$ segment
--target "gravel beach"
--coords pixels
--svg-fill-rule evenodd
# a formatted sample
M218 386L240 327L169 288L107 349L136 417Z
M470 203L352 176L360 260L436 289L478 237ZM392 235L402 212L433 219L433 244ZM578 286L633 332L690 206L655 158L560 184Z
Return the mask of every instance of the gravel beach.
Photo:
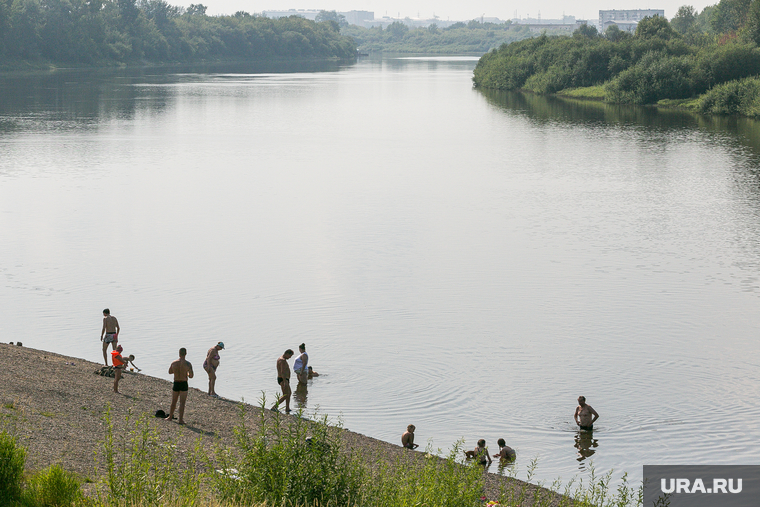
M95 374L103 365L76 358L10 344L0 344L0 428L14 433L27 451L27 468L37 470L56 463L68 470L96 481L104 470L96 457L105 435L104 412L110 403L111 416L116 432L125 430L127 415L153 414L160 408L168 413L171 399L171 381L128 371L120 382L120 394L112 392L113 379ZM178 447L188 450L194 447L199 437L232 445L234 427L240 423L240 402L212 397L197 389L191 388L188 397L184 426L151 417L151 423L159 432L161 439L174 442ZM424 453L406 450L399 446L345 430L340 433L346 445L356 449L372 464L380 460L394 460L401 455L422 460ZM525 487L530 493L523 505L532 505L530 498L539 487L490 473L486 477L486 495L495 499L500 488ZM260 407L246 405L246 423L255 428L261 416ZM294 417L265 411L265 417ZM556 494L553 505L561 499ZM196 375L206 375L201 369Z

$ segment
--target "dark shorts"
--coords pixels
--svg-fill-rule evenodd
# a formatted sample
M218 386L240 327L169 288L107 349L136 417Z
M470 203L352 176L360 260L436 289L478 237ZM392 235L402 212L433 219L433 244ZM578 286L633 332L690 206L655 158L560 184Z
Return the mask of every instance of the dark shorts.
M186 381L174 381L172 390L176 392L184 392L188 391L188 382Z
M118 341L115 333L106 333L103 342L106 344Z
M288 396L292 393L289 383L289 379L286 379L281 377L277 377L278 384L280 385L283 395Z
M593 425L587 426L582 426L581 424L580 428L581 430L588 431L593 431Z

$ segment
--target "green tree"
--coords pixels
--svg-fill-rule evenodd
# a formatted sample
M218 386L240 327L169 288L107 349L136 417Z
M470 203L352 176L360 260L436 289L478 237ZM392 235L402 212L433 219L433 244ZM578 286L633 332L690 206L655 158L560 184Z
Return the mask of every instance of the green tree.
M192 16L205 16L207 10L207 6L200 4L190 4L190 6L186 9L185 14Z
M573 37L578 38L587 38L592 39L598 37L598 31L595 26L584 23L577 28L573 33Z
M348 26L348 22L346 20L344 15L340 14L335 11L329 11L321 10L317 15L315 19L317 23L328 21L333 21L337 23L339 27L343 27Z
M683 35L692 30L696 27L697 19L697 12L693 6L684 5L679 8L675 16L671 19L670 24L675 31Z
M666 41L678 37L678 34L675 32L666 18L659 16L645 17L638 23L635 34L636 38L645 40L657 38Z
M406 25L398 21L394 21L394 22L390 24L386 30L390 34L392 38L396 39L400 39L404 37L409 31L409 27Z
M743 27L746 22L752 0L721 0L715 7L715 12L711 19L711 23L713 31L718 34L724 34L736 32Z
M606 29L604 33L604 37L608 40L612 42L617 42L627 38L631 38L631 33L621 30L616 24L612 24Z

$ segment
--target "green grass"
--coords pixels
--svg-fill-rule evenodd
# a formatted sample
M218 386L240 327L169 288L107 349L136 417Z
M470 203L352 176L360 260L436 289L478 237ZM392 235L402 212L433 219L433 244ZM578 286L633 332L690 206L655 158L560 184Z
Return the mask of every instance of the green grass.
M231 447L199 438L192 450L183 451L174 442L162 440L149 415L127 415L126 430L116 432L109 406L102 417L106 435L97 456L106 473L98 478L90 498L83 496L80 479L56 465L24 477L25 450L8 433L0 432L0 506L21 507L315 507L482 507L485 478L482 467L463 462L462 442L456 442L443 459L427 448L427 454L403 453L391 463L379 459L374 464L344 444L340 424L331 424L326 416L312 418L273 416L267 412L263 398L255 427L246 424L248 410L241 403L240 420L235 429L235 442ZM559 507L632 507L642 505L641 489L629 485L626 476L615 491L611 486L612 471L599 477L593 469L587 478L571 481L563 487L558 479L545 490L522 481L510 481L497 499L502 507L548 507L556 504L556 492L564 495L559 502ZM535 459L527 466L527 481L533 480L537 463ZM506 467L507 476L516 477L517 466Z
M605 90L603 85L565 89L557 92L557 95L568 97L598 100L605 100Z

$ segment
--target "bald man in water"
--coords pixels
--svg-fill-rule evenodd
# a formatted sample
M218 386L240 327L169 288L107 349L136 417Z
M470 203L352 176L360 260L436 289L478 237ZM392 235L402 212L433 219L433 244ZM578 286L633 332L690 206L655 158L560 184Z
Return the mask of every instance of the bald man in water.
M579 406L576 409L574 416L575 421L581 430L588 431L593 431L593 423L599 418L598 414L590 405L586 404L586 398L583 396L579 396L578 401Z
M171 421L173 418L178 399L179 399L179 418L178 423L184 426L184 412L185 404L188 392L188 378L193 378L194 375L191 363L185 359L186 353L186 348L179 348L179 358L171 363L168 373L174 375L174 381L172 391L172 399L169 416L165 419Z

